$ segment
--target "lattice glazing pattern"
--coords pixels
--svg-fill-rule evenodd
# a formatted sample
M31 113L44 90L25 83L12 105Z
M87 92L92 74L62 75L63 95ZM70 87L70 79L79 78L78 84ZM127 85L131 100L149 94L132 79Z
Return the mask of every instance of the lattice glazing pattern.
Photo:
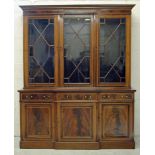
M90 81L89 69L90 63L90 20L91 22L90 18L65 18L64 21L64 83L89 83Z
M103 18L101 19L100 20L100 52L100 74L99 81L102 82L125 82L125 38L125 18L117 19L113 19Z
M32 83L54 83L54 19L30 19L29 22L29 82Z

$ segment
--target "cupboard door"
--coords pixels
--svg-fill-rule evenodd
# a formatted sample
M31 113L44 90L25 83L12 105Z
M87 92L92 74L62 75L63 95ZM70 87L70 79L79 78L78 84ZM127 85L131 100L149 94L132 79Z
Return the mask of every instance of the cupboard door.
M57 80L56 78L57 68L57 64L56 66L57 60L57 51L56 45L57 47L56 27L57 21L56 17L29 17L27 18L25 17L25 28L25 32L27 32L24 42L26 44L24 45L25 49L24 51L26 55L25 56L25 66L26 86L33 86L40 85L38 86L52 85L56 84Z
M79 84L84 85L88 85L92 83L92 71L91 73L92 67L92 47L91 43L92 17L90 16L77 16L73 15L75 16L63 16L63 22L62 27L63 25L63 31L61 37L63 38L61 43L63 48L62 54L61 57L61 62L64 62L61 66L62 71L61 72L65 76L61 78L62 84L63 85L75 85Z
M34 139L35 141L36 137L38 139L51 139L53 138L52 123L53 118L51 105L48 104L44 105L37 104L32 103L34 104L25 104L25 108L23 108L22 115L23 120L22 125L22 132L26 134L23 135L24 138L31 140L29 139ZM23 104L22 106L24 106Z
M127 105L106 105L102 104L101 107L101 131L102 139L110 139L123 138L127 138L129 135L129 106Z
M124 16L125 17L119 17L116 16L112 17L103 17L99 18L99 31L98 29L99 37L99 43L98 64L98 81L99 85L121 86L124 86L128 84L130 75L129 74L130 70L129 65L130 57L129 59L130 53L130 48L129 41L130 35L129 37L130 32L129 23L129 19Z
M59 103L58 106L58 123L59 121L58 128L58 137L59 141L95 141L96 137L96 107L94 102L94 104L90 103L82 103L82 101L79 103L74 102L70 103Z

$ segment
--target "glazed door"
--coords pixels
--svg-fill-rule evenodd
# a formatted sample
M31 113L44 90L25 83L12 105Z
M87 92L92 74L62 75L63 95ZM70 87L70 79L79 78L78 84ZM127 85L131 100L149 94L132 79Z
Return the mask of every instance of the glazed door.
M24 39L24 58L25 64L24 62L25 72L25 77L26 75L25 82L26 86L42 86L57 85L57 58L58 60L57 51L57 17L42 17L38 16L40 17L24 17L24 24L25 30Z
M92 31L93 20L92 16L81 16L77 15L69 16L66 15L61 18L61 24L60 22L61 28L61 34L60 38L61 38L60 42L62 49L60 55L60 62L61 68L60 66L61 72L61 85L70 86L80 85L83 86L87 85L92 85L93 77L92 72L93 74L93 64L92 55L93 57Z
M97 81L98 85L103 86L129 86L130 80L130 65L129 67L130 61L130 18L127 16L101 16L103 17L99 17L98 26L98 57L97 70L98 72L97 77Z

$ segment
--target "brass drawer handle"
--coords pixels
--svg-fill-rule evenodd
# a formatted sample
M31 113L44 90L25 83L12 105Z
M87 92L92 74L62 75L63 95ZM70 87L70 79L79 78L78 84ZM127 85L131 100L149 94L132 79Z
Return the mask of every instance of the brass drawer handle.
M48 96L44 95L43 98L44 99L50 99L50 96Z
M101 97L104 99L107 97L105 95Z
M30 98L32 99L33 97L31 94Z
M127 95L124 97L128 98L130 96Z
M46 99L46 96L44 94L43 99Z
M92 98L92 96L90 95L88 96L84 96L85 99L87 99L91 100Z
M30 97L26 95L25 98L28 99Z
M67 95L64 97L67 99L69 99L69 96Z

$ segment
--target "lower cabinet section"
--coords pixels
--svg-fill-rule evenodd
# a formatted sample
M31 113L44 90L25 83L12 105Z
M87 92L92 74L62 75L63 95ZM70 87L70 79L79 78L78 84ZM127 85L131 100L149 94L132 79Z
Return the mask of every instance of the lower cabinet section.
M52 93L54 94L48 92L48 96L52 96L50 98L40 97L38 101L37 98L32 97L31 92L26 93L20 92L21 112L21 137L20 148L42 148L71 149L93 149L112 148L117 149L123 148L129 149L135 147L133 136L133 126L134 122L133 117L134 109L133 98L133 93L111 93L113 94L99 93ZM47 96L47 94L42 92L43 96ZM127 99L121 99L123 95ZM34 91L32 94L36 96ZM41 95L37 93L37 96L41 96ZM31 97L24 97L29 96Z

